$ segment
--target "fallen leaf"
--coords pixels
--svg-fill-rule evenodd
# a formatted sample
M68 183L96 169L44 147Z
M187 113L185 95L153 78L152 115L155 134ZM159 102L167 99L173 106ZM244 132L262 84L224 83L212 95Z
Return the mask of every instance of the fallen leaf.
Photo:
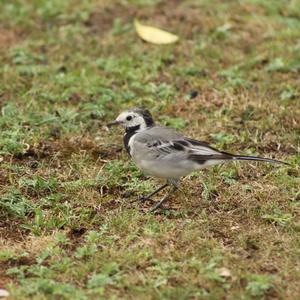
M134 25L138 35L145 41L150 43L157 44L169 44L174 43L178 40L178 36L175 35L160 29L154 27L141 24L138 20L134 20Z
M235 226L231 226L230 228L231 230L235 230L239 229L239 226L237 225Z
M224 267L220 267L222 268L217 268L216 271L216 273L220 275L222 277L231 277L231 273L230 270Z
M8 291L4 289L0 289L0 298L8 297L9 296L9 292Z

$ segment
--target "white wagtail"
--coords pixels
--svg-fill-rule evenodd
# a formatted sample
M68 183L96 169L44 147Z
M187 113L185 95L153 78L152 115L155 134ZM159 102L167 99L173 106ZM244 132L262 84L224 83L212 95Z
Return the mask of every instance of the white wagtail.
M125 149L138 167L145 173L152 176L166 179L167 183L163 185L149 195L138 199L143 201L147 200L169 185L173 188L149 211L154 211L160 207L170 195L178 188L179 184L180 178L187 175L193 171L202 169L214 165L223 163L229 161L241 160L256 161L262 161L272 163L286 163L276 160L252 156L245 156L235 155L215 149L205 142L200 141L185 137L179 133L172 129L155 124L151 114L147 109L135 108L123 112L118 116L116 120L106 125L109 127L115 125L121 125L125 128L124 141Z

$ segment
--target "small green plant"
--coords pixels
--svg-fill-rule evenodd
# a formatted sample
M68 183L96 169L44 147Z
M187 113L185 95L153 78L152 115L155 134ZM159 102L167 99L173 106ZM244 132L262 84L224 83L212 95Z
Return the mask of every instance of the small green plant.
M293 219L293 218L292 214L288 213L283 213L279 210L275 210L270 214L265 214L261 217L264 219L276 225L284 227L285 226L289 224L290 224Z
M231 185L237 183L237 179L238 179L237 173L235 169L230 169L227 171L223 171L219 174L224 178L224 182L229 185Z
M42 192L50 193L54 192L57 187L57 182L56 178L52 177L51 177L48 179L46 179L40 176L36 176L31 179L27 178L22 178L20 181L20 186L28 189L38 193L44 193Z
M162 120L162 121L164 125L169 126L176 129L182 129L186 127L186 121L184 119L180 118L173 118L165 116Z
M100 289L103 287L108 284L113 284L115 281L120 280L121 276L118 264L116 263L108 263L110 264L105 264L101 269L101 273L97 274L93 274L90 279L89 279L87 284L88 288L99 291L99 287Z
M85 237L85 239L86 243L82 246L77 247L75 254L75 257L78 258L83 258L91 256L97 252L98 250L98 243L99 245L101 235L98 232L94 231L90 231Z
M224 146L235 142L236 141L236 137L234 135L223 133L212 133L210 135L219 146L220 144L220 147L224 147Z
M219 74L219 75L225 79L226 79L226 86L238 87L239 86L245 86L249 85L248 81L244 78L242 70L238 67L240 66L235 66L228 69L220 71Z
M269 64L266 68L266 70L270 72L279 71L283 70L285 68L285 64L283 58L279 57L277 58L276 58L271 62Z
M3 262L8 261L14 257L15 255L14 251L7 249L3 250L0 250L0 262Z
M206 183L203 182L202 184L203 186L203 190L201 196L207 201L212 200L217 194L217 190L215 186L211 183L208 182Z
M19 190L15 188L11 188L9 192L6 193L2 196L0 196L0 209L1 207L0 213L2 217L7 214L11 216L13 216L21 218L25 218L25 216L29 214L34 212L36 205L34 204L30 201L24 196L22 194Z
M297 92L295 88L291 87L288 87L286 88L281 92L280 97L281 100L291 100L295 98L297 94Z
M67 283L57 282L51 279L37 278L30 279L25 279L21 281L23 287L16 291L11 294L17 298L24 297L28 297L28 299L34 295L38 297L44 297L66 299L83 300L87 299L84 294L83 291L71 284Z
M273 286L273 278L272 276L262 275L255 275L251 276L248 283L246 287L246 291L253 297L261 297L265 295Z

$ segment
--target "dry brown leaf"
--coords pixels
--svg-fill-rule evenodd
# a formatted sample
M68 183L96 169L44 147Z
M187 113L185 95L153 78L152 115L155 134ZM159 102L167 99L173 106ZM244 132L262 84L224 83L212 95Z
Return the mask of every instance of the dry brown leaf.
M216 271L216 273L220 275L222 277L226 277L224 278L228 277L231 277L231 273L229 269L224 267L220 267L222 268L217 268Z
M134 25L138 35L145 41L150 43L157 44L168 44L175 43L179 39L177 35L172 34L168 32L154 27L141 24L138 20L134 20Z

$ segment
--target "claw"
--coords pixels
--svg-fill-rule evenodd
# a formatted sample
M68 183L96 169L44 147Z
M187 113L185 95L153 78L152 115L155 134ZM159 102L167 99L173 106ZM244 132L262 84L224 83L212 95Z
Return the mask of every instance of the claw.
M158 203L155 205L150 209L149 208L149 213L150 213L154 212L160 208L162 208L162 207L161 203L159 206L158 204L160 203Z
M150 200L149 201L153 202L155 201L150 198L143 196L141 196L136 199L129 202L131 203L140 202L138 201L143 202Z
M150 213L153 212L162 207L163 203L168 199L171 194L177 190L177 187L174 185L172 189L158 202L149 210Z

